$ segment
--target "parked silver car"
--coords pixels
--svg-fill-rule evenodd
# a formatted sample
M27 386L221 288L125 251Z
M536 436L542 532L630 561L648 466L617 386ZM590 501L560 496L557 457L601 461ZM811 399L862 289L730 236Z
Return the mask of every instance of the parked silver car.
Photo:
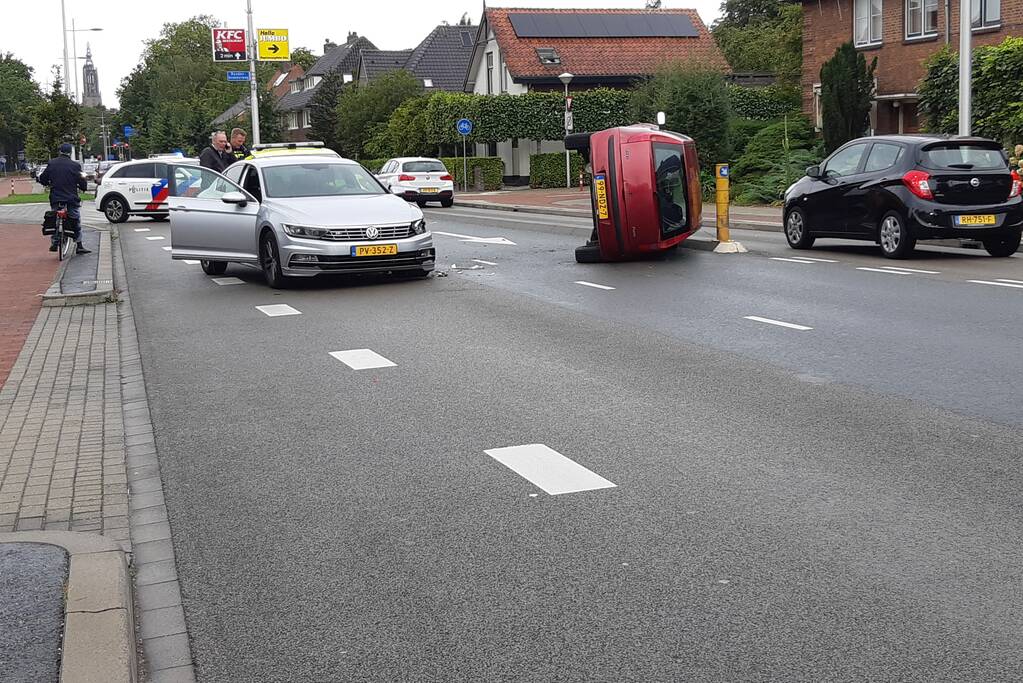
M205 168L170 163L169 194L172 258L177 259L199 259L206 274L222 275L231 261L260 266L270 287L279 288L291 277L308 277L326 273L407 271L424 276L434 269L435 249L421 209L388 192L364 167L351 160L321 156L287 155L250 159L231 165L223 176Z

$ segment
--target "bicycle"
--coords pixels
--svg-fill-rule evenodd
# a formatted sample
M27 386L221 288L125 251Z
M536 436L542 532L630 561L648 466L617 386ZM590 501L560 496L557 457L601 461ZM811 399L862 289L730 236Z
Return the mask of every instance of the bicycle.
M76 245L75 234L75 221L69 216L66 203L60 202L56 211L48 212L52 214L52 224L44 218L43 235L58 235L58 247L57 252L59 261L69 258L74 253Z

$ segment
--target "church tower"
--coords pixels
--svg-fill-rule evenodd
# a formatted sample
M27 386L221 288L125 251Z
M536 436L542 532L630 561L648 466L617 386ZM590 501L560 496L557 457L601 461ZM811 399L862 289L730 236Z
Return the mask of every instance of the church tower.
M101 97L98 84L98 72L92 60L91 47L87 44L86 58L83 70L83 99L82 104L87 107L96 107L101 106Z

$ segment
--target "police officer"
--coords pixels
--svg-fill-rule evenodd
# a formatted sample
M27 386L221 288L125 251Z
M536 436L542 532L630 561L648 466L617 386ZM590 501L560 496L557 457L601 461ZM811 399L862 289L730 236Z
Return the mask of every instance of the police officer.
M66 206L69 218L73 223L77 254L91 253L83 245L81 239L79 190L87 191L87 183L79 163L71 159L72 145L67 142L59 146L59 155L48 162L46 168L38 177L39 184L50 187L49 201L52 209L56 211L61 203ZM60 234L54 233L51 239L50 252L57 251L60 238Z
M247 136L244 130L236 127L232 129L230 140L230 151L235 161L242 160L250 154L249 150L245 145Z

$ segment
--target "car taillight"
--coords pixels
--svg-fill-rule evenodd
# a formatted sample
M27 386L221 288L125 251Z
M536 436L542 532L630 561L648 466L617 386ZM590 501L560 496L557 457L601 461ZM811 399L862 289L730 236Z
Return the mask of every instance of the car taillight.
M440 176L439 180L446 181L453 181L453 177L449 174L447 174Z
M409 175L403 174L399 176L398 181L400 182L404 182L415 181L417 177Z
M903 176L902 181L913 194L921 198L930 200L935 199L932 190L929 184L930 176L927 172L917 170L913 170L908 172Z
M1020 196L1023 191L1023 179L1021 179L1020 175L1016 170L1011 172L1012 183L1009 198L1014 198Z

